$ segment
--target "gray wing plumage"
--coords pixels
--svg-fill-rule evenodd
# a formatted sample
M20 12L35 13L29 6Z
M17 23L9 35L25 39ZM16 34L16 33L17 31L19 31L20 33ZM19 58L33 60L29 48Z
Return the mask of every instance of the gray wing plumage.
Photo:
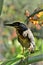
M23 32L23 36L26 37L27 35L30 40L31 47L34 49L35 47L35 43L33 34L29 28L27 30Z

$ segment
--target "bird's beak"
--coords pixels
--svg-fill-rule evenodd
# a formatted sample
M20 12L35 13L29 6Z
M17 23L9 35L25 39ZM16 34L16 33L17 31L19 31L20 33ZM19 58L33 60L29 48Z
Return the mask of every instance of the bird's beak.
M4 24L4 26L9 26L17 28L19 27L15 24Z
M13 28L14 24L4 24L4 26L12 26Z

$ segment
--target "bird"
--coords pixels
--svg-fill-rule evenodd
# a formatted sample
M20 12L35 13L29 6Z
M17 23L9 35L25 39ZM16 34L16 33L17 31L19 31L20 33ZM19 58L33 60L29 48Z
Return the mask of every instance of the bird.
M34 52L35 47L35 43L34 36L30 29L26 26L27 25L21 22L13 22L15 23L7 24L5 22L4 26L10 26L15 28L16 30L17 35L18 39L18 40L22 46L22 47L27 49L28 48L30 53Z

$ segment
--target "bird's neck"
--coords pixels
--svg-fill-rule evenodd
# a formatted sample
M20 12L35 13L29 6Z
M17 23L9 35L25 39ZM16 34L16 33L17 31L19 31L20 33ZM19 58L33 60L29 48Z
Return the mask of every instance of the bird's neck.
M16 31L21 35L23 35L21 34L29 28L24 27L26 28L17 28Z
M23 32L23 30L19 30L21 29L17 30L17 34L18 32L21 36Z

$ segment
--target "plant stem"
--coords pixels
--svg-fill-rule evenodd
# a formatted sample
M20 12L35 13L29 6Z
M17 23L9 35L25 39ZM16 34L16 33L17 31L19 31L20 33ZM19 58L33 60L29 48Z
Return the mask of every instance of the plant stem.
M29 19L29 18L34 16L36 14L43 11L43 9L41 9L37 11L32 13L30 16L29 15L25 21L27 22L28 25Z
M43 11L43 9L41 9L37 11L32 13L28 18L28 19L38 13L42 11Z
M43 54L40 54L40 55L29 57L28 57L25 59L16 63L15 65L26 65L36 62L41 61L43 60ZM28 61L27 62L27 60L28 60ZM26 64L26 63L27 63L28 64Z

